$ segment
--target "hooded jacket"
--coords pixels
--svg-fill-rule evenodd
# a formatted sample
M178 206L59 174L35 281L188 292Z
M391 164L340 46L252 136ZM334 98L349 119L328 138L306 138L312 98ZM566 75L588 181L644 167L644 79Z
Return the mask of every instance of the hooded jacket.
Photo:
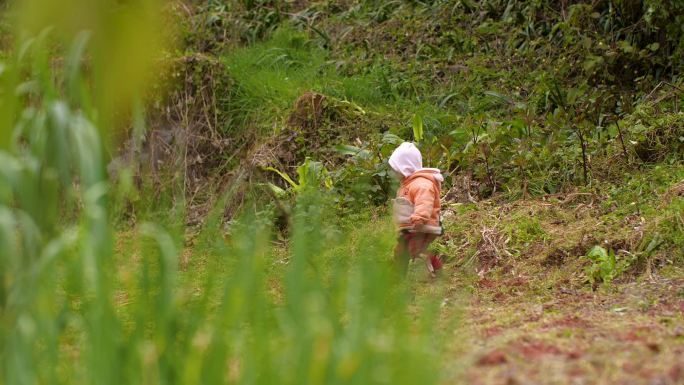
M410 216L410 223L400 223L400 228L414 227L419 232L421 227L428 226L432 227L440 226L440 214L441 206L440 193L443 177L438 169L422 167L422 156L413 143L404 142L394 151L389 160L390 167L402 175L401 185L397 192L397 198L406 198L413 206L413 212Z

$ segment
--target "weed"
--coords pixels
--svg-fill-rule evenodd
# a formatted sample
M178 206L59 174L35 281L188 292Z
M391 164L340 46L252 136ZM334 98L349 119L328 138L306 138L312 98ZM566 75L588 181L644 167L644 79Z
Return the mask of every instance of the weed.
M325 168L321 162L311 161L308 157L303 164L297 168L298 182L293 181L288 175L272 167L265 168L266 170L274 172L281 176L289 185L295 193L304 192L309 189L317 189L323 186L328 189L332 188L332 180L329 175L329 173ZM273 184L269 185L279 197L285 195L285 191Z
M617 258L613 250L607 250L600 246L595 246L587 253L586 258L590 260L591 264L587 266L585 271L589 282L593 285L600 283L607 285L624 273L630 266L631 260L627 258Z

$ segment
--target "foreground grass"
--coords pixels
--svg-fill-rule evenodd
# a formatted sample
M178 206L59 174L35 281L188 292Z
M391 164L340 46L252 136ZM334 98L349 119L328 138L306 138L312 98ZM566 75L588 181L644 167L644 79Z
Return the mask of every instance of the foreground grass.
M266 244L258 252L239 256L258 228L246 229L234 224L226 240L219 239L211 243L190 239L178 254L179 268L171 295L177 332L156 342L160 331L155 324L154 297L166 295L148 284L158 282L157 275L163 272L163 264L159 264L157 245L137 229L117 233L115 309L122 323L124 339L133 338L144 321L153 347L162 358L172 346L188 350L176 353L185 367L173 371L192 379L203 379L208 364L218 351L226 350L227 378L218 370L215 380L226 379L230 383L242 383L255 375L259 381L285 383L399 383L434 382L442 376L438 364L446 331L454 329L458 305L442 306L444 283L426 280L425 272L416 270L409 281L395 286L390 261L394 239L392 227L384 220L372 220L349 232L335 232L325 235L315 231L302 240L295 234L291 244ZM316 236L326 243L325 249L311 253L317 243ZM264 357L254 361L254 354Z

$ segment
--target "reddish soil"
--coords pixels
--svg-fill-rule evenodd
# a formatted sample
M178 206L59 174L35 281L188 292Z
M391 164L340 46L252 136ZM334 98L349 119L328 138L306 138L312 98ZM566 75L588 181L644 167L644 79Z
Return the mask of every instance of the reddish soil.
M477 282L468 307L465 324L470 340L465 352L454 360L470 362L461 372L444 383L462 383L478 385L515 384L602 384L667 385L684 384L684 280L671 280L658 278L638 283L622 283L594 291L582 284L576 284L573 289L547 288L548 284L525 278L488 275Z
M546 355L562 355L563 353L557 346L540 341L534 341L530 342L516 342L509 345L509 350L515 351L519 353L523 359L528 360L538 359Z
M503 364L507 362L506 354L500 350L493 350L480 358L477 362L477 366L487 366Z
M570 315L552 321L547 324L547 327L552 328L589 328L592 326L590 322L578 316L574 315Z

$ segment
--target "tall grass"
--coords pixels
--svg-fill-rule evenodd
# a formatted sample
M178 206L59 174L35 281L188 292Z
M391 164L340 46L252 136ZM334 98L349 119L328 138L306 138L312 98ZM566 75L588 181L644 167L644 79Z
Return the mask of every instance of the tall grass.
M380 223L360 227L348 238L326 229L319 195L311 191L300 195L289 245L273 247L269 215L252 214L233 224L224 240L216 220L207 224L205 242L194 249L183 249L182 231L169 231L163 223L140 223L126 232L116 231L108 214L110 192L118 187L109 183L105 171L107 141L121 111L141 90L140 73L113 99L105 96L108 82L95 80L107 69L107 40L97 26L112 26L134 12L138 3L98 2L94 4L73 1L63 4L58 16L71 16L72 6L87 7L76 14L100 15L89 33L43 14L48 28L30 38L20 38L15 50L3 65L0 166L0 380L4 384L384 384L432 384L440 377L436 357L439 351L433 328L437 308L431 300L424 306L411 303L406 288L391 275L387 261L392 242L390 229ZM127 54L128 60L136 61L139 46L131 42L132 51L125 51L127 39L152 39L143 28L138 35L127 29L116 37L112 55ZM144 71L131 64L127 71ZM30 6L26 12L40 12Z
M366 75L360 74L353 77L347 77L340 73L328 50L320 47L305 33L286 25L277 29L267 41L232 50L225 55L224 59L228 68L228 74L236 83L235 111L267 118L284 115L298 97L307 91L315 91L337 98L354 102L370 107L382 107L388 105L389 97L383 89L382 74L375 69Z
M296 99L307 91L314 91L338 99L352 102L372 111L378 120L370 124L377 127L388 126L399 134L410 137L410 128L408 124L402 129L397 126L397 120L407 122L416 114L425 117L426 130L432 135L443 135L453 130L459 119L434 102L435 95L431 95L425 90L416 90L416 84L427 87L425 83L414 75L405 74L405 69L392 67L386 59L374 58L356 63L342 60L344 56L322 47L306 33L285 24L276 29L267 40L243 47L235 48L224 54L223 59L227 68L227 75L233 83L233 94L228 99L225 108L229 110L234 121L229 128L234 130L254 122L263 127L273 127L275 120L288 116ZM453 91L452 97L461 94Z

